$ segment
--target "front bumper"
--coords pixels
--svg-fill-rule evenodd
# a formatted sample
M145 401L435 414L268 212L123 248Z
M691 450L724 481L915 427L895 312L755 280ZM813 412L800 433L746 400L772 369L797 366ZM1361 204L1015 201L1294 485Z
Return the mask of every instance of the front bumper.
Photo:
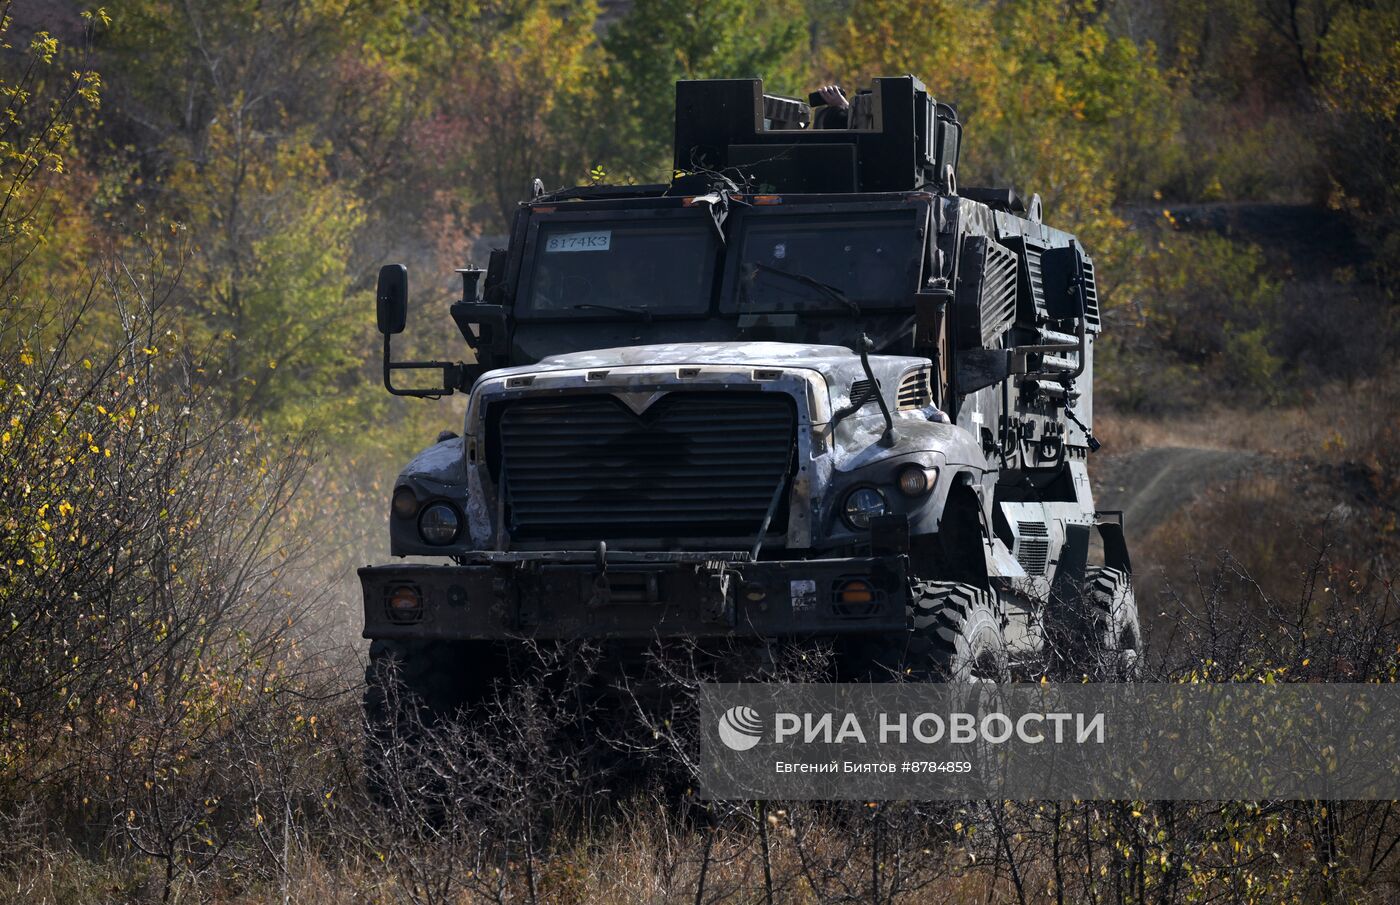
M358 571L364 592L365 638L461 639L466 640L695 637L811 637L895 631L906 627L907 559L903 556L752 562L729 553L608 553L604 564L592 553L474 553L461 565L402 564L365 567ZM873 590L868 601L842 603L838 591L852 579L867 582ZM422 602L416 610L391 608L389 600L407 590Z

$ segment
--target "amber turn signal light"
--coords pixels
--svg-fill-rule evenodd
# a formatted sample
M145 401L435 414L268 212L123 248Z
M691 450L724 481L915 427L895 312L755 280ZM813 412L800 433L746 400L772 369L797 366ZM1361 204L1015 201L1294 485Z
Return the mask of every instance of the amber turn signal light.
M838 593L838 602L842 604L865 604L874 601L874 590L870 583L863 580L855 579L846 582L840 586Z

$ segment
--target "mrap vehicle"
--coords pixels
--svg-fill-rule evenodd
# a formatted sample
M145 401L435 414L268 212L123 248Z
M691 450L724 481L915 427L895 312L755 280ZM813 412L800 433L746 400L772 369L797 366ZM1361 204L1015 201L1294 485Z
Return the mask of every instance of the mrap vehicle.
M469 394L461 436L447 431L398 476L390 508L391 553L410 561L360 569L372 675L392 661L412 691L443 708L467 699L514 643L590 638L620 650L681 637L759 653L779 643L830 642L837 677L984 680L1133 670L1140 634L1120 513L1097 512L1089 483L1094 345L1101 325L1093 259L1074 236L1043 224L1038 196L1026 202L1009 189L960 188L956 181L962 129L955 112L910 76L877 79L836 119L800 100L764 94L761 80L708 80L677 83L673 182L655 185L593 185L535 194L517 208L507 248L491 252L488 268L463 270L463 296L449 311L476 362L393 361L390 340L406 326L407 271L398 264L382 268L376 297L386 388L399 395ZM432 386L405 387L407 370L433 377Z

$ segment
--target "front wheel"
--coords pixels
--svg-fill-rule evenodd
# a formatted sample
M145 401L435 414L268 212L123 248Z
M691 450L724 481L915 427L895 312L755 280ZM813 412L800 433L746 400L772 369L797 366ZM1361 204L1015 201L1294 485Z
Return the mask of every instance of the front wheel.
M420 743L425 732L447 720L464 719L470 709L488 696L498 680L506 674L505 660L498 645L480 642L375 639L370 646L363 702L366 778L371 795L382 803L392 803L396 796L419 781Z
M1010 680L1009 657L995 594L966 582L915 580L911 583L906 630L897 633L850 637L837 643L837 681L1005 682Z
M1002 622L995 593L972 585L952 582L915 581L910 608L912 644L923 648L934 680L968 683L979 682L1005 683L1010 680L1009 659Z

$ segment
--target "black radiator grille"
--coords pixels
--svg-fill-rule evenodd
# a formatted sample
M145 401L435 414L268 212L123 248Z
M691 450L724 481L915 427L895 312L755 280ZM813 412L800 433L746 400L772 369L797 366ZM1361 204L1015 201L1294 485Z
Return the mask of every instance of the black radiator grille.
M612 395L520 400L499 404L491 419L498 435L493 471L504 480L507 520L513 537L555 539L749 537L756 532L780 482L786 482L792 458L796 416L791 398L780 394L674 392L660 398L639 416ZM786 489L769 530L784 530L786 523Z

